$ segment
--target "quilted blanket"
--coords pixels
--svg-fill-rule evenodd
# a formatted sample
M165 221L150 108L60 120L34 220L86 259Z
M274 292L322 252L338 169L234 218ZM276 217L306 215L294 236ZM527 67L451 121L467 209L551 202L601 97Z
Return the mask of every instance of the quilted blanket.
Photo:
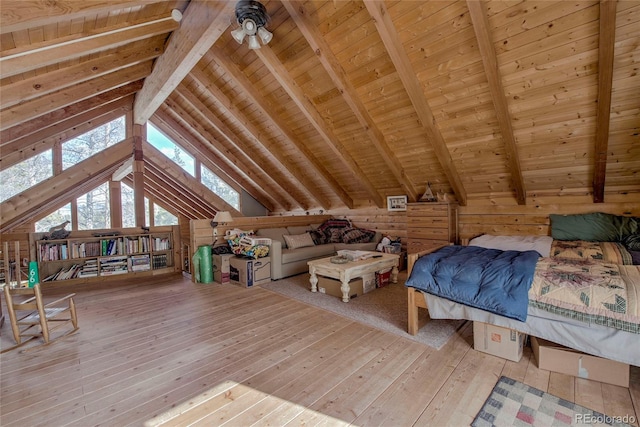
M528 293L533 279L536 263L540 255L535 251L506 251L470 246L460 246L455 245L442 248L435 252L417 259L406 285L447 299L521 321L526 321L528 306Z
M565 259L541 258L537 264L533 281L529 294L530 305L567 317L640 334L640 267L587 259Z
M621 243L613 242L568 241L553 240L551 248L551 257L561 258L588 259L599 260L618 264L633 265L632 255Z

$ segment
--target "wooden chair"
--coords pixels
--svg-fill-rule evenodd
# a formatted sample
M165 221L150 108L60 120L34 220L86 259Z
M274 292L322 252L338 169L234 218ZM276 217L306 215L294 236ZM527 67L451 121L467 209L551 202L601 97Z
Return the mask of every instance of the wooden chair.
M8 315L15 340L19 346L23 343L22 337L30 337L29 340L41 335L45 343L50 343L51 331L68 323L72 323L73 329L61 336L70 334L78 329L77 315L73 298L76 294L71 294L51 302L44 303L39 283L31 287L20 287L12 288L5 284L4 291ZM39 326L39 332L33 329Z

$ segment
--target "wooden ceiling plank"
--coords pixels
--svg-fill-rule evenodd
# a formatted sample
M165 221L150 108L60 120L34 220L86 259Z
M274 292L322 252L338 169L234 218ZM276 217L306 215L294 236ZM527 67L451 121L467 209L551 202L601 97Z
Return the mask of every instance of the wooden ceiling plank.
M151 60L162 54L163 50L163 44L149 44L142 48L138 46L123 49L105 56L101 56L84 62L55 70L50 72L29 77L25 79L2 85L0 89L2 93L0 109L4 109L23 102L58 91L62 89L71 87L83 82L115 72L127 67Z
M176 93L183 101L187 103L194 109L194 113L201 122L206 126L216 130L226 142L225 146L230 145L238 150L242 157L236 157L239 161L236 165L260 174L260 179L264 182L269 182L279 190L277 197L284 201L287 210L291 210L295 207L302 208L301 203L292 196L287 188L283 187L281 183L272 176L270 166L263 161L261 157L253 155L249 156L246 149L242 149L243 143L213 112L190 92L178 86ZM226 146L226 153L219 152L221 156L229 156L231 150ZM211 141L217 141L216 138Z
M515 188L517 204L526 204L526 191L524 183L518 150L512 126L512 120L509 110L502 81L502 76L497 61L496 52L491 38L490 29L484 2L476 0L466 0L481 55L496 115L507 155L507 159L510 169L512 182Z
M140 4L139 0L94 0L88 1L66 0L47 1L33 0L3 0L0 10L0 34L24 30L30 28L58 23L58 21L89 17L98 14L105 13L138 5Z
M313 104L307 97L302 90L295 82L288 71L275 54L267 45L254 51L281 86L302 112L336 156L366 190L372 200L378 207L382 207L385 203L377 189L371 182L345 148L327 125Z
M72 60L77 58L106 50L123 46L136 41L147 39L160 34L166 34L176 29L179 24L170 16L157 20L120 28L75 40L61 43L44 48L31 50L18 54L3 56L0 60L0 64L4 78L13 76L67 60Z
M229 169L234 169L244 176L248 180L262 186L268 193L274 204L274 210L278 209L289 210L290 203L277 191L271 191L269 185L265 185L267 182L272 183L271 179L261 174L249 167L243 167L246 159L238 157L234 154L218 147L217 137L207 129L212 127L207 124L202 124L184 110L184 108L170 98L165 101L166 107L179 117L185 128L190 130L203 139L203 141L209 148L221 161L221 163L226 163Z
M30 157L32 157L52 148L58 143L62 143L90 131L95 128L124 115L132 108L133 97L117 100L116 102L122 105L106 105L99 109L89 112L85 115L73 117L70 121L61 123L51 128L44 129L42 133L45 136L41 139L25 138L25 141L20 140L16 140L0 148L0 170L4 170ZM84 120L75 120L81 116Z
M0 111L1 131L45 115L94 96L142 79L151 72L152 62L148 61L144 63L134 65L104 76L96 78L74 86L72 91L63 90L30 100Z
M309 198L314 199L319 206L327 211L331 205L330 200L323 196L321 191L317 186L310 178L308 173L302 171L286 158L283 152L272 144L262 140L268 137L260 138L261 133L241 111L231 101L218 87L212 84L208 84L207 78L199 68L195 67L190 74L199 87L205 90L227 109L228 112L232 115L238 126L253 138L255 142L263 146L273 159L272 161L278 164L278 168L287 170L295 180L299 182Z
M244 94L260 111L285 138L302 153L303 157L307 159L318 175L323 178L345 205L350 209L354 207L353 200L340 184L317 158L314 153L301 143L282 119L272 112L276 109L262 96L255 91L250 81L244 74L221 50L214 47L207 55L208 62L215 61L233 81L237 84Z
M594 160L593 193L594 203L603 203L607 163L607 158L611 108L611 102L613 79L613 69L615 45L616 13L617 0L601 0L600 5L598 69L598 95L596 121L595 151Z
M105 104L133 94L142 87L143 81L139 80L98 95L72 105L57 110L31 120L25 123L0 131L0 149L5 144L23 137L33 134L67 120L100 107Z
M52 204L59 203L60 198L68 198L71 193L76 194L79 190L87 187L88 183L95 184L97 177L101 178L100 184L131 155L131 140L127 139L104 150L52 177L18 194L2 203L2 217L0 227L0 233L25 222L35 217L42 212L50 208Z
M421 86L413 69L407 54L402 44L383 1L364 0L365 7L373 19L378 32L395 67L421 123L427 134L429 143L431 144L455 195L461 205L465 206L467 202L467 195L460 177L456 169L443 137L436 125L436 121L425 97Z
M367 133L371 141L386 164L392 172L398 183L408 195L410 201L417 201L420 195L414 186L408 178L404 169L394 153L390 148L384 136L366 109L355 88L349 80L342 66L321 34L317 26L309 22L308 13L300 1L285 1L283 5L296 24L315 53L335 86L340 92L343 98Z
M203 0L192 0L186 10L180 27L174 31L170 38L164 54L156 61L152 73L145 81L144 87L137 96L134 106L134 123L139 124L144 124L178 85L197 63L204 54L218 39L231 23L234 7L233 2L215 2Z
M270 211L274 211L278 205L276 200L259 185L247 176L240 173L238 168L227 165L225 159L221 158L210 149L210 141L205 142L205 138L199 134L191 135L179 121L173 118L169 112L167 107L161 107L150 120L177 143L182 146L199 159L201 164L207 167L219 177L239 192L243 189ZM186 136L188 133L191 137Z

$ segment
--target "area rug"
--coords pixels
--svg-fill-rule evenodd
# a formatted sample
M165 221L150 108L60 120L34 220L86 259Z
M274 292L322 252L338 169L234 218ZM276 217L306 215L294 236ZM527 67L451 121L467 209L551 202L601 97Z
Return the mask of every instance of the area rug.
M489 397L472 423L472 427L499 426L563 426L596 425L630 426L624 422L633 415L611 417L576 404L503 376L498 381Z
M407 273L401 274L397 283L376 289L354 298L348 303L342 302L340 298L325 294L310 292L309 274L303 274L271 282L261 287L314 306L331 311L337 314L382 330L422 343L434 349L440 349L464 324L465 320L451 320L429 319L426 310L419 310L419 322L420 328L416 337L407 333L407 292L404 283Z

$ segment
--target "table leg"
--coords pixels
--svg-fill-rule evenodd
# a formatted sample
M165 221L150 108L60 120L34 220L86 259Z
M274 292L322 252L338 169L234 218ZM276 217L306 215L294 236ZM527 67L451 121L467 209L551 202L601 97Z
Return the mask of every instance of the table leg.
M347 302L347 304L350 300L349 296L350 292L350 288L349 281L348 279L343 279L341 283L342 299L343 302Z
M310 273L311 292L317 292L317 287L318 279L315 270L315 268L311 268Z

